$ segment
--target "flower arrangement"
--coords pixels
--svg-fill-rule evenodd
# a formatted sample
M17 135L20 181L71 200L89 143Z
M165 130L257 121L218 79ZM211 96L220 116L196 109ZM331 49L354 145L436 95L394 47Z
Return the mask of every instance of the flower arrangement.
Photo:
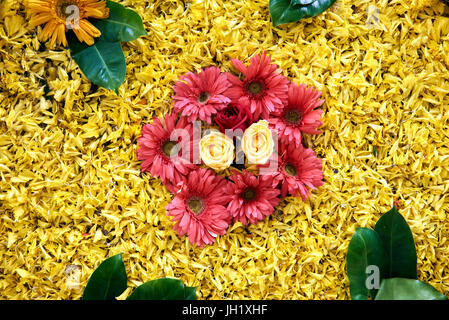
M61 46L68 47L73 58L88 79L94 83L107 89L113 90L117 93L125 78L126 72L126 62L121 43L135 40L142 36L147 35L141 17L134 11L116 2L106 0L27 0L26 4L27 10L31 17L30 22L31 27L43 26L39 36L40 41L49 42L50 47Z
M250 59L249 67L238 59L232 59L233 64L243 77L222 71L214 66L205 68L198 73L188 72L174 85L173 112L162 119L155 118L153 122L142 127L142 135L138 140L137 157L141 162L141 172L148 172L155 178L159 178L175 198L166 206L166 214L175 220L174 229L182 236L187 235L191 243L201 246L213 243L218 235L224 235L231 224L239 221L244 225L255 224L272 214L282 197L300 195L304 201L312 190L323 184L322 163L313 150L303 146L301 137L305 134L320 134L318 127L322 125L320 118L323 111L317 108L322 105L321 92L303 85L296 85L283 76L279 67L271 62L271 57L263 53Z

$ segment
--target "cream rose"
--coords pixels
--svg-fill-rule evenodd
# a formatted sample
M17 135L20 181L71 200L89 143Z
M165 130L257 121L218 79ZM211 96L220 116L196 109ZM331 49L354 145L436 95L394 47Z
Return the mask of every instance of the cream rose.
M242 141L242 148L250 164L265 164L268 160L272 154L274 149L274 142L272 137L272 133L268 126L268 122L265 120L259 120L257 123L253 123L250 127L245 130Z
M212 131L203 137L200 142L200 154L201 158L206 165L218 171L224 170L229 167L232 163L234 159L234 147L233 140L224 134L218 131Z

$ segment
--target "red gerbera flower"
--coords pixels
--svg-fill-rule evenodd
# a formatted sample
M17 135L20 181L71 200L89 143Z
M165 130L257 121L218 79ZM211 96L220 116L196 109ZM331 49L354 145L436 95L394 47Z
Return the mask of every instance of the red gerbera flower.
M315 152L311 149L305 148L301 145L297 146L293 144L283 144L281 143L279 147L279 151L278 155L274 155L268 164L258 166L262 173L262 168L270 166L272 168L277 167L277 171L271 174L273 177L273 186L276 186L280 184L281 196L284 197L288 194L295 196L299 193L304 201L310 194L310 192L307 187L311 189L316 189L316 187L323 185L323 178L322 163L321 159L317 158ZM277 166L270 162L273 161L278 164Z
M251 112L255 116L252 118L256 121L261 117L266 119L270 113L278 111L287 102L288 94L288 87L289 81L285 76L281 75L281 71L278 66L270 63L271 58L264 53L262 56L257 55L250 59L250 64L247 68L239 59L231 59L234 65L246 78L242 81L229 73L228 77L233 86L226 91L226 95L230 97L233 102L242 104L250 107Z
M244 169L243 173L239 172L232 175L230 178L234 183L228 183L227 187L224 192L226 196L230 198L230 201L227 208L235 221L239 221L246 225L249 223L254 224L268 216L274 212L274 207L279 204L280 200L278 196L280 193L279 189L273 187L273 177L268 175L264 176L256 176Z
M268 121L270 124L270 128L276 130L281 141L287 144L292 142L298 146L301 144L301 132L311 134L317 134L322 133L316 129L323 124L320 120L323 110L316 110L316 108L323 104L324 100L320 100L321 92L317 91L312 88L307 88L306 85L298 85L292 84L289 86L288 97L288 103L276 113L269 116Z
M221 72L219 68L215 67L209 67L196 74L190 72L185 75L180 77L180 81L174 87L175 94L174 99L174 108L175 112L181 112L182 116L186 116L192 122L198 119L211 124L211 116L226 107L231 100L223 94L229 87L230 83L227 78L227 75Z
M218 235L224 235L231 221L230 215L226 209L228 198L224 196L222 190L227 183L221 176L217 175L211 170L200 168L199 169L191 171L189 175L180 183L181 187L170 204L166 206L167 216L174 216L173 221L176 221L174 228L181 236L187 235L191 243L195 243L201 247L205 244L212 244Z
M141 172L148 172L154 177L160 177L162 181L171 192L176 184L182 180L180 179L197 166L192 163L191 153L192 155L192 136L193 128L186 118L178 118L176 114L168 115L163 119L155 118L152 124L146 124L142 130L142 137L138 138L137 160L143 160L141 167Z

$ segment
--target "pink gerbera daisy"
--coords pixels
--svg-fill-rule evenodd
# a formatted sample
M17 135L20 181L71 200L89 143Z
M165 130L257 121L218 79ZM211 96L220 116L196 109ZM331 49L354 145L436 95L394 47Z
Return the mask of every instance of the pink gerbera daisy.
M181 112L182 116L186 116L192 122L198 119L211 124L211 116L226 107L230 100L228 97L222 94L229 88L230 84L225 73L221 73L220 69L216 67L207 67L197 74L190 72L185 75L180 77L180 81L174 87L175 94L174 99L174 108L175 112Z
M260 116L265 119L270 113L278 111L287 102L288 94L288 86L289 82L287 78L279 73L281 72L277 65L270 63L271 58L264 53L262 56L257 55L250 59L250 64L247 68L239 59L231 59L234 65L246 78L242 81L229 73L228 77L233 86L226 91L226 95L235 103L239 103L248 106L253 114L253 118L257 121Z
M154 177L160 177L162 181L171 192L176 184L182 180L180 179L197 166L192 163L192 134L193 128L186 118L178 118L176 114L168 115L163 119L155 118L152 124L146 124L142 130L142 137L138 138L137 160L143 160L141 167L141 172L148 172Z
M212 244L218 235L224 235L231 221L231 217L226 209L228 198L224 196L222 190L227 184L226 180L211 170L201 168L192 171L181 183L181 187L170 204L166 206L167 216L174 216L173 221L176 221L174 228L181 236L187 235L191 243L195 243L201 247L205 244Z
M265 168L269 166L272 168L277 167L277 170L271 174L273 177L273 186L280 185L281 192L281 196L284 197L288 194L295 196L299 193L304 201L310 194L310 192L307 187L311 189L315 189L323 184L323 178L322 163L321 159L317 158L315 152L311 149L305 148L301 145L297 146L293 144L283 144L281 143L279 147L279 151L278 155L273 155L273 158L269 161L274 161L278 164L276 166L271 163L264 165L260 165L259 168Z
M271 128L275 129L281 141L287 144L292 142L298 146L301 144L302 133L313 134L317 134L322 133L316 129L323 124L320 120L323 110L317 110L316 108L323 104L324 100L320 100L321 92L317 91L312 88L307 88L306 85L298 85L292 84L289 86L288 97L288 103L278 112L271 115L268 119Z
M273 177L268 175L266 176L256 176L245 170L241 173L239 172L232 175L230 178L234 183L228 183L227 187L224 192L226 196L230 198L230 201L227 208L234 220L234 222L238 220L245 225L249 223L254 224L268 216L274 212L274 207L279 204L280 200L278 196L280 193L279 189L273 187Z

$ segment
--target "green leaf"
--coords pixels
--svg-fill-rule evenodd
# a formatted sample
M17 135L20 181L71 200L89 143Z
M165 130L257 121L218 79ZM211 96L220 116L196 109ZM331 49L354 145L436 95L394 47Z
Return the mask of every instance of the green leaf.
M347 254L347 272L350 283L350 291L351 299L356 300L367 300L369 297L374 298L377 290L380 286L380 282L385 273L386 257L381 240L375 231L367 228L357 228L349 244Z
M417 256L412 233L407 223L400 213L397 211L396 207L394 207L382 216L378 221L374 228L383 242L387 256L387 261L388 265L387 269L386 278L396 278L394 277L417 279Z
M126 300L196 300L196 287L188 287L180 280L168 278L163 278L146 282L135 289L131 295Z
M391 278L389 279L384 279L379 290L375 300L447 300L447 297L438 291L432 286L424 282L412 279L398 278Z
M127 286L127 279L126 270L122 259L122 255L118 254L107 259L101 263L91 276L85 288L82 299L85 300L113 300L118 296L123 293Z
M96 84L105 88L113 90L117 93L120 86L124 81L126 73L126 62L120 42L132 41L139 37L147 34L144 28L141 17L134 11L126 8L120 4L111 1L107 1L107 5L110 11L109 18L105 19L95 20L93 23L101 33L101 37L97 39L94 45L90 46L79 42L73 32L68 33L68 41L72 56L79 66L87 78Z
M68 33L68 41L72 57L78 64L82 71L88 79L98 85L108 89L113 90L117 93L120 86L124 81L126 73L126 64L125 59L121 45L119 42L109 42L104 40L104 37L101 37L91 46L79 42L74 33Z
M185 286L184 296L184 300L196 300L196 291L197 287L189 287Z
M269 0L269 9L271 18L274 26L298 21L304 18L312 17L317 15L328 9L336 0Z
M141 18L138 13L130 9L125 8L123 5L112 1L107 1L107 6L109 9L109 17L106 19L97 20L95 25L102 33L103 38L107 41L112 42L118 41L123 42L131 41L135 40L141 36L147 35Z

